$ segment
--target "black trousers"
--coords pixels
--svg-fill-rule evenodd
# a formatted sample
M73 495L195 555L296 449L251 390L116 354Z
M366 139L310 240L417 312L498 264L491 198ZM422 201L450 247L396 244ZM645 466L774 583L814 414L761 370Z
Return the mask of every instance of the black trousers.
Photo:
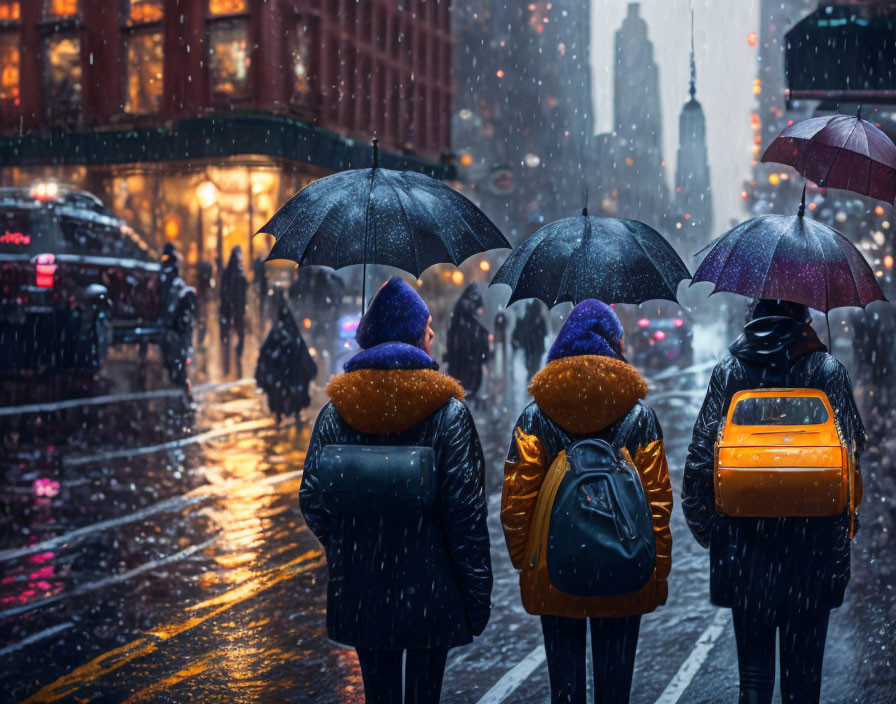
M590 621L594 677L595 704L628 704L629 700L641 615L622 618L602 618L578 619L549 616L541 616L545 643L551 691L551 704L586 704L586 625Z
M820 700L823 658L830 611L822 610L793 614L779 627L766 625L753 615L740 609L733 609L733 620L737 646L740 681L739 704L768 704L772 701L775 679L775 639L779 628L781 685L782 703L817 704Z
M356 648L364 685L366 704L438 704L448 652L448 648L439 648L415 650L388 650ZM406 654L404 685L406 694L402 700L402 658Z

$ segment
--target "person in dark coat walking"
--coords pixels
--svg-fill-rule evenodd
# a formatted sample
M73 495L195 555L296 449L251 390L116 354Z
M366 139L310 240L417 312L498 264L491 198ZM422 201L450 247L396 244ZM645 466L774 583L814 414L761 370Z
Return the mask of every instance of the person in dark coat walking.
M672 544L670 525L673 498L661 427L654 411L643 401L648 384L623 355L623 328L614 311L602 302L592 299L581 302L569 315L550 350L546 366L535 375L529 388L534 400L523 411L516 424L506 462L501 514L505 538L513 566L520 571L520 585L524 609L541 617L553 704L584 704L586 693L586 630L591 630L595 703L624 704L629 701L641 616L666 603ZM638 472L651 513L656 554L654 571L646 585L634 593L608 597L581 597L561 592L539 580L528 558L531 553L530 536L539 493L552 462L575 441L585 438L598 438L627 451Z
M533 300L528 303L523 317L517 320L512 337L513 350L522 349L524 354L528 377L532 378L538 370L545 351L545 338L547 334L547 325L538 300Z
M447 339L446 361L449 374L460 381L468 396L472 399L480 388L483 376L483 366L489 357L489 333L478 317L484 306L483 300L476 284L472 283L465 290L456 303L451 316Z
M260 332L264 330L266 315L266 309L268 297L268 283L264 260L260 255L253 260L253 283L255 284L259 308L258 312L259 316L258 328Z
M197 298L197 344L200 348L204 348L204 341L208 324L208 314L209 300L214 278L214 270L212 264L204 260L200 260L196 265L196 283L195 287Z
M260 348L255 375L257 384L267 395L269 407L275 413L278 425L283 415L295 415L297 423L301 422L301 411L310 405L310 383L317 376L318 368L310 353L295 319L283 294L278 292L277 300L278 318Z
M220 334L224 375L229 374L230 368L230 341L231 329L237 334L237 342L235 352L237 371L238 376L242 376L242 357L245 329L245 317L247 301L248 282L243 265L240 246L236 245L232 249L228 263L222 272L219 309Z
M406 653L405 702L438 703L448 649L469 643L483 631L489 618L492 582L484 478L484 461L478 435L459 383L440 372L431 355L432 333L430 313L416 291L397 276L386 283L374 298L358 326L356 338L362 350L345 364L345 373L332 378L326 390L331 400L321 411L313 429L300 491L300 503L307 525L325 547L328 565L327 631L332 640L356 647L368 704L402 702L402 653ZM423 514L384 515L373 508L365 513L332 513L325 508L319 478L322 449L331 444L377 446L425 446L434 450L436 494L432 510Z
M741 336L730 347L730 354L715 367L693 434L683 476L682 507L695 540L710 550L710 597L715 605L732 609L740 675L740 704L768 704L772 700L775 678L776 631L780 629L781 694L784 702L818 702L820 698L822 663L830 610L841 605L850 575L849 516L764 518L731 517L716 513L714 493L714 444L735 392L758 388L818 388L828 396L846 443L852 446L856 460L856 506L861 501L861 475L857 464L865 444L865 431L854 400L849 376L841 363L829 354L812 327L808 308L791 302L758 300Z

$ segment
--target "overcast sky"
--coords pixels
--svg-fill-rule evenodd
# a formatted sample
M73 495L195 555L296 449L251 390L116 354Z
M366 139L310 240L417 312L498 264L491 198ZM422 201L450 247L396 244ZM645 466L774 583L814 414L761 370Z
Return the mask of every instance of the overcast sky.
M756 74L757 48L748 45L748 33L758 30L759 0L695 0L695 38L698 97L705 111L717 234L721 234L732 218L743 219L740 196L743 179L749 175L752 139L749 117L755 103L751 83ZM646 20L660 74L664 151L670 182L674 175L678 138L678 114L688 95L689 67L689 0L642 0L640 14ZM612 127L613 85L613 38L627 12L628 0L592 0L592 38L593 88L597 132L609 131Z

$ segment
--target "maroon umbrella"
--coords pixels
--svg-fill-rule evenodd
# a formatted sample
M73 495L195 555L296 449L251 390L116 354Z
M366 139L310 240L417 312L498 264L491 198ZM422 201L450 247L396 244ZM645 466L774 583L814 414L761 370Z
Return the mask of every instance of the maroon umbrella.
M774 162L792 166L805 177L823 187L843 189L891 203L896 199L896 145L879 129L869 122L862 119L860 110L856 117L841 115L808 119L788 127L769 145L762 157L762 162Z

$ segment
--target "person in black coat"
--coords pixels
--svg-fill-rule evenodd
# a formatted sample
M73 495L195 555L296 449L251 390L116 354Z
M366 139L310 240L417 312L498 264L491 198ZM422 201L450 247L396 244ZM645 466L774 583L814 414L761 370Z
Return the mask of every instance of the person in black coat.
M447 338L447 349L445 358L449 374L459 380L469 397L473 398L481 386L483 375L483 366L489 357L489 332L477 318L484 306L483 300L476 284L472 283L465 290L456 303L451 316Z
M326 388L331 400L322 410L313 428L300 491L300 503L307 525L325 547L328 565L327 631L331 639L357 648L368 704L401 702L402 656L406 651L405 702L438 702L448 649L468 643L483 631L489 618L492 582L484 478L484 461L478 435L459 383L440 372L431 355L431 315L419 295L401 279L393 278L380 289L360 323L355 337L363 350L345 364L345 373L334 377ZM435 452L436 500L430 512L420 515L387 515L373 511L361 514L331 513L324 506L318 473L322 449L330 444L428 446Z
M224 374L229 374L230 366L230 334L232 330L237 334L235 353L238 376L242 375L241 360L244 342L248 282L243 265L240 245L236 245L232 249L228 263L221 275L219 318L223 368Z
M278 425L283 415L295 415L297 423L301 421L301 411L310 405L310 383L317 376L318 369L301 334L299 327L282 292L278 292L277 300L278 308L277 320L260 348L255 375L258 386L266 393L271 410L275 413Z
M845 513L831 518L757 518L729 517L716 513L714 494L714 447L720 426L735 392L757 388L815 388L827 393L846 442L854 448L856 463L856 506L861 501L861 476L857 464L865 444L865 433L852 393L850 379L843 365L829 354L810 325L811 317L807 307L789 302L758 300L741 337L730 346L730 355L715 367L694 431L684 471L682 494L683 513L696 540L710 551L710 587L712 603L732 609L738 652L741 704L766 704L772 700L775 677L775 636L780 628L781 693L783 702L819 702L822 662L830 610L841 605L850 574L849 516Z
M541 363L541 359L545 351L545 338L547 334L547 325L538 300L533 300L528 303L524 316L516 321L512 337L512 345L514 349L523 349L528 377L532 378L539 370Z

